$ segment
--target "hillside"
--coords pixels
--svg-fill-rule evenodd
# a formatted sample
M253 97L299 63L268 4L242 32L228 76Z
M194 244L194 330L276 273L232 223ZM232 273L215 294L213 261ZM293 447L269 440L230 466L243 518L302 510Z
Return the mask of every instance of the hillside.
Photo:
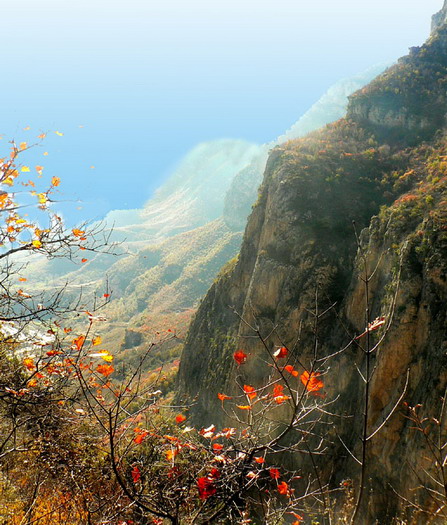
M263 365L266 351L260 335L271 352L283 345L293 352L289 362L306 370L315 370L324 376L326 398L334 400L322 420L326 451L312 460L317 463L322 482L335 489L346 479L357 479L361 470L346 449L361 455L362 414L366 407L368 431L377 432L366 447L368 503L361 507L363 523L392 523L397 516L413 517L417 523L427 523L427 516L413 514L411 505L432 506L437 468L422 433L415 430L407 409L419 405L424 417L439 418L447 385L446 336L447 264L447 162L446 135L447 29L438 15L433 35L421 48L412 48L409 54L351 97L346 117L306 137L277 146L269 156L258 201L249 217L238 261L226 270L206 295L190 327L181 360L178 382L181 402L192 402L191 413L195 423L228 423L217 398L218 392L237 393L236 384L249 380L256 388L270 379ZM385 326L379 336L368 336L368 347L364 342L365 326L377 318ZM243 369L233 360L233 353L241 349L250 357ZM306 465L305 455L288 458L289 465L296 469ZM445 432L445 421L441 420L440 431ZM367 378L367 391L361 378Z

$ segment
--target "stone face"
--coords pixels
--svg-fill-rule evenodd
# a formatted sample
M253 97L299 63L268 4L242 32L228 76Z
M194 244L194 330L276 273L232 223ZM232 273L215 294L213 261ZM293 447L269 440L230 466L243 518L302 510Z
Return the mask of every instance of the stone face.
M340 436L356 455L360 453L361 414L364 407L364 385L356 367L364 371L363 342L347 345L365 330L365 299L369 297L369 321L383 315L387 327L371 336L371 344L380 343L372 358L373 374L370 387L368 431L373 433L392 412L383 429L371 440L367 453L369 506L363 510L364 523L389 523L403 508L395 493L427 504L428 492L413 491L422 482L433 489L431 478L435 465L422 435L407 418L404 405L394 408L401 395L411 407L421 403L424 417L438 417L447 384L447 340L446 333L447 275L447 157L444 121L445 92L441 88L447 77L445 54L447 35L444 27L425 46L421 47L352 98L347 117L309 136L275 148L269 155L259 198L249 218L238 260L228 267L206 295L191 326L183 352L178 381L180 396L193 401L192 418L197 424L228 423L217 399L217 392L235 393L235 379L261 385L268 379L269 370L264 366L265 350L249 325L257 327L264 336L276 329L267 342L272 351L279 344L294 348L294 357L309 365L315 346L312 311L316 308L316 289L319 311L336 304L321 321L318 331L318 351L322 357L348 347L330 361L325 380L327 398L336 400L330 410L340 416L331 420L326 454L316 460L323 479L335 488L345 478L357 478L359 471L336 436ZM231 355L240 348L251 357L243 367L238 368ZM370 279L367 291L364 284L365 260ZM293 468L302 466L302 458L291 458ZM357 244L352 220L358 233Z
M432 34L444 24L447 22L447 1L445 1L443 6L441 10L432 17L432 22L431 26Z

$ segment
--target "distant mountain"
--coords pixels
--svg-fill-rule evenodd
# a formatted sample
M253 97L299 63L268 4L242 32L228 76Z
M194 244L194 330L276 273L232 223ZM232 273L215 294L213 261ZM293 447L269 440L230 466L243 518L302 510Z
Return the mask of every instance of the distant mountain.
M261 146L243 141L226 139L200 144L183 159L168 179L142 209L110 211L105 220L106 224L113 225L113 239L126 242L121 247L129 254L118 259L111 256L97 255L80 267L68 261L40 261L31 267L34 281L38 280L45 286L56 286L69 281L68 290L77 293L81 287L85 290L104 290L106 274L112 294L111 301L105 311L110 320L109 340L105 339L111 350L119 350L128 326L134 326L137 331L144 332L148 325L157 329L157 317L165 323L167 314L173 314L172 325L179 313L192 310L211 284L219 269L238 252L247 217L256 199L270 148L280 142L304 135L310 131L342 116L346 109L349 95L384 68L377 67L353 78L339 82L283 135L271 143ZM145 338L137 336L134 340L143 345Z

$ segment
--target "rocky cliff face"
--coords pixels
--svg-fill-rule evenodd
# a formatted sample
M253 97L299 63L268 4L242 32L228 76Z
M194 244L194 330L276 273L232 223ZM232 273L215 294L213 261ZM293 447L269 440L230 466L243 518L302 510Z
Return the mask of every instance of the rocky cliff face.
M190 328L180 367L178 385L182 397L195 402L191 414L198 424L223 423L227 419L219 409L217 392L235 392L235 378L250 378L250 385L266 382L268 373L262 364L265 350L250 326L257 326L272 350L279 344L294 349L294 358L307 365L311 362L316 340L312 311L323 311L335 304L319 322L317 341L320 358L338 353L328 361L325 379L327 397L336 400L330 410L339 416L331 419L331 430L327 431L328 450L318 464L325 482L336 488L342 479L358 477L358 469L338 437L355 453L359 452L358 438L365 393L359 370L365 374L362 344L348 344L365 330L366 289L362 277L366 265L370 278L368 293L369 320L382 316L386 319L385 337L372 357L374 371L368 398L370 431L377 429L388 416L401 395L411 407L419 403L426 417L438 417L447 385L446 330L447 268L447 155L445 130L447 66L447 30L443 25L421 49L416 49L351 99L347 117L311 135L275 148L268 159L260 196L248 221L239 258L226 268L206 296ZM368 487L372 492L368 508L363 509L364 523L390 523L406 507L395 493L414 499L414 488L422 483L434 488L429 476L435 467L421 435L407 417L401 404L368 447ZM232 354L242 348L251 358L242 370L236 367ZM426 490L419 501L427 501ZM301 459L293 458L296 467Z

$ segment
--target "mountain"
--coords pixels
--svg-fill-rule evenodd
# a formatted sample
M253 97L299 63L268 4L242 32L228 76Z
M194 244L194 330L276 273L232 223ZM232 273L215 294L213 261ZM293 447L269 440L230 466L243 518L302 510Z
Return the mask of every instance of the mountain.
M284 345L291 350L291 361L302 370L318 370L324 377L326 399L333 400L321 419L327 441L325 452L312 458L321 483L336 491L348 479L358 479L360 469L347 450L361 456L362 415L367 401L367 427L371 433L379 430L366 448L368 505L361 506L362 523L394 523L398 516L412 516L412 523L427 523L428 516L411 514L411 504L432 507L439 464L437 459L429 463L431 433L416 431L411 406L445 433L445 420L439 419L447 386L446 306L447 302L447 122L447 49L446 2L441 13L434 17L434 30L429 40L350 97L346 117L306 136L274 147L268 158L259 197L248 220L239 256L223 272L205 296L190 327L183 350L178 377L179 403L191 403L191 424L230 424L216 395L222 392L235 396L245 381L256 387L270 381L270 369L264 367L266 347L272 352ZM370 355L362 337L374 329L367 325L375 320L382 329L366 337L377 349ZM232 357L235 351L242 349L250 358L242 368ZM288 459L290 468L297 469L306 464L306 454ZM309 440L320 440L317 429ZM445 518L434 519L429 523L445 523ZM370 374L365 392L364 374Z
M200 299L212 283L220 268L238 253L246 220L257 197L269 149L284 138L300 135L342 115L347 105L347 96L368 81L383 68L377 67L353 78L338 82L284 135L270 144L260 146L243 141L226 139L200 144L182 160L165 183L141 210L114 210L105 217L105 223L113 226L113 239L124 242L118 249L125 254L118 258L101 254L90 256L88 262L80 266L70 261L54 260L41 260L29 266L30 282L39 282L41 287L63 286L67 281L69 296L76 296L81 288L86 296L97 290L101 296L106 288L112 291L110 303L103 309L109 320L105 342L112 351L123 353L127 359L132 352L144 347L148 338L163 327L176 327L182 334Z

